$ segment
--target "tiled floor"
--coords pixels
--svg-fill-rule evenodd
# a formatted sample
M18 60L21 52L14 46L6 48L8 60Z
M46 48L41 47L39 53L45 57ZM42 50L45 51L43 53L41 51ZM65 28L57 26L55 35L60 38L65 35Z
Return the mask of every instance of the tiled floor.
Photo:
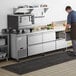
M35 71L22 75L18 75L14 73L4 70L1 68L0 69L0 76L76 76L76 60L71 60L73 61L70 61L60 64L49 67L47 67L47 68ZM13 60L8 60L10 61L1 61L0 63L0 67L3 66L11 64L17 63L17 62Z
M20 75L21 76L76 76L76 60L74 60L60 64L54 66L48 67L47 68L36 71L32 72L22 75ZM8 71L4 70L0 68L0 76L19 76L19 75L18 75L14 73L12 73ZM6 61L2 62L1 61L0 66L11 64L16 62L12 61L4 62Z

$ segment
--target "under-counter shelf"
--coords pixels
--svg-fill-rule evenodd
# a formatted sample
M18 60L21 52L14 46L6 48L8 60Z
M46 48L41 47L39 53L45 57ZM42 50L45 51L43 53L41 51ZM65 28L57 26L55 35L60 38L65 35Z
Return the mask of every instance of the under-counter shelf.
M4 59L6 57L7 53L3 52L0 52L0 59Z
M56 32L56 39L65 39L65 32L63 31L60 31Z
M0 45L0 48L7 47L9 46L7 45Z
M0 60L2 60L2 59L8 59L9 58L9 35L8 34L0 34L0 39L2 39L0 40L1 42L0 42ZM2 41L1 40L2 40Z
M56 34L56 49L60 49L65 48L67 47L66 36L64 31L57 31Z

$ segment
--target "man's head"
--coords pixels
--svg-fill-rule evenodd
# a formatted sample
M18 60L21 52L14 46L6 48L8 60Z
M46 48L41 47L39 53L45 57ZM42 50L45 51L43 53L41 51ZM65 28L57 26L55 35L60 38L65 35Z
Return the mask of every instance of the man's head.
M70 13L72 10L71 6L66 6L65 10L66 10L67 13Z

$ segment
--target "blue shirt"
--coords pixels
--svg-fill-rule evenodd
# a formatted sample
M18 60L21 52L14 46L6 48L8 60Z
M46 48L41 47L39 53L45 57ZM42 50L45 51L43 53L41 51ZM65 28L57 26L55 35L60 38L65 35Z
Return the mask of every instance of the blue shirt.
M76 22L76 11L71 11L68 15L67 20L67 24L71 24L70 25L75 22Z

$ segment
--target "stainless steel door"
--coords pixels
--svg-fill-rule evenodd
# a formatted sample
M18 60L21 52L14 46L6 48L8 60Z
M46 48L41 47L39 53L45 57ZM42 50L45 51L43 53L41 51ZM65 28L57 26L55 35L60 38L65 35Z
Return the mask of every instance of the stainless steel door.
M17 36L17 45L18 57L21 58L28 56L27 55L27 44L26 39L26 35L24 36Z

